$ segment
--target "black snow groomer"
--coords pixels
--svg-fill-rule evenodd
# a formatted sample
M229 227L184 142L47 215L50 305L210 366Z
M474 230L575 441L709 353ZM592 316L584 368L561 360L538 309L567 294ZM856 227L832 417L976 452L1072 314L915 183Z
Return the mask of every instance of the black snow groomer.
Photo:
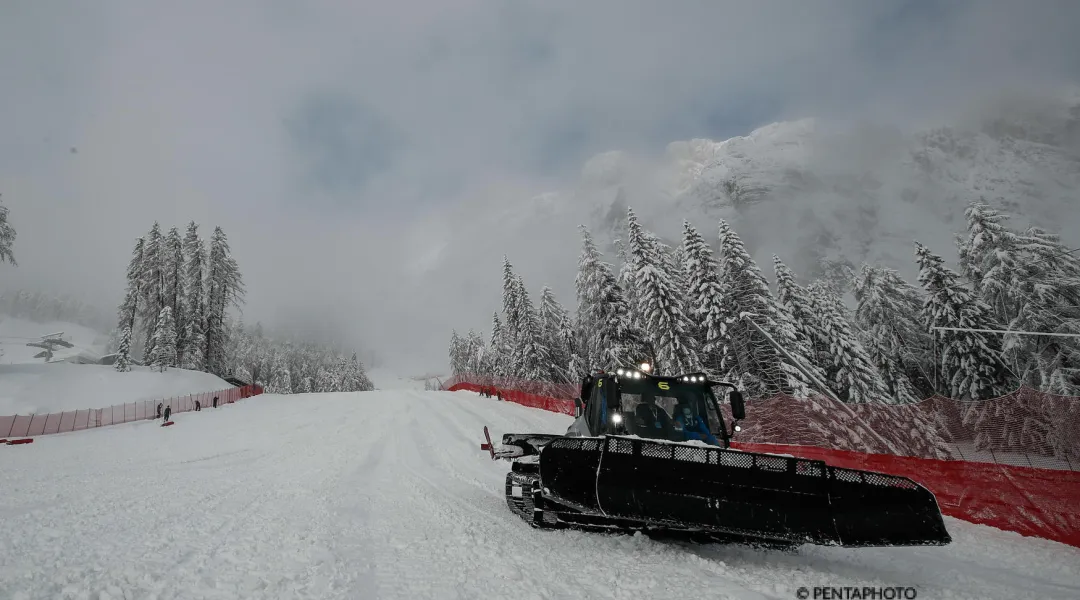
M485 445L494 459L503 458L513 462L504 487L509 508L537 528L571 528L597 531L634 532L706 542L734 542L788 548L806 543L857 547L939 545L951 543L934 494L909 479L880 473L834 467L820 461L730 449L730 441L745 413L742 395L732 384L707 380L704 375L656 376L643 369L629 368L585 377L575 411L577 418L564 435L505 433L501 446ZM735 422L728 433L713 388L726 388Z

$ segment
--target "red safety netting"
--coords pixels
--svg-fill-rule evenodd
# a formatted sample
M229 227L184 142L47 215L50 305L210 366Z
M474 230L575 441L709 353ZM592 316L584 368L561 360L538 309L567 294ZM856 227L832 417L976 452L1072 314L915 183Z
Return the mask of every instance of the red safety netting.
M1065 472L1011 465L861 453L802 446L742 443L738 442L732 446L747 451L790 455L824 462L837 467L880 472L907 477L919 483L934 493L942 513L971 522L1080 547L1080 472Z
M1080 547L1080 461L1078 457L1078 399L1055 396L1024 389L997 399L967 403L937 396L917 404L900 406L880 404L844 405L826 398L779 397L747 402L747 417L733 447L750 451L783 454L824 461L829 465L906 476L933 491L944 514L969 521ZM486 391L516 403L571 415L579 388L569 384L520 383L508 378L456 377L444 384L444 390Z
M845 404L823 397L798 398L787 396L747 400L747 418L742 422L738 440L749 443L789 444L868 453L992 463L1065 470L1080 471L1080 398L1059 396L1023 388L998 398L974 402L966 402L935 396L916 404L894 405L881 403ZM568 414L573 412L572 399L577 397L579 389L577 385L535 382L480 376L454 377L443 386L467 383L568 401Z
M45 414L0 416L0 438L18 438L75 431L156 418L158 404L162 404L162 411L167 407L171 407L171 414L194 411L197 401L201 408L213 408L213 398L218 397L218 406L262 394L262 386L245 386L222 390L158 400L151 400L115 405L106 408L79 410Z

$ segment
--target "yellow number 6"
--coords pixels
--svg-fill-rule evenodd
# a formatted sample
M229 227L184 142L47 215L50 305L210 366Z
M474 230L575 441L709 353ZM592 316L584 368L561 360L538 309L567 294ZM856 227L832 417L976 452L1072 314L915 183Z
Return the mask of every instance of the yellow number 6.
M664 390L668 390L671 388L670 387L667 382L666 382L660 381L662 382L658 382L658 385L659 389Z

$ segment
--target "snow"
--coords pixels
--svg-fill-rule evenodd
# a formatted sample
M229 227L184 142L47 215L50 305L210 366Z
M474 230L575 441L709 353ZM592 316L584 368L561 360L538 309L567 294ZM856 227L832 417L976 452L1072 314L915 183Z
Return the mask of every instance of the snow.
M379 367L366 370L369 378L378 390L425 390L425 381L430 381L433 385L438 380L449 379L444 375L428 375L402 376L395 371L384 367Z
M148 367L133 366L131 372L121 374L109 365L89 365L54 362L46 364L0 364L0 415L20 414L25 415L98 408L138 401L161 399L232 388L231 384L209 373L170 368L164 372L153 371Z
M483 424L490 425L495 440L506 432L562 432L571 417L482 398L475 394L396 390L375 392L258 397L219 409L178 415L175 426L163 429L150 422L38 438L35 444L2 449L0 507L5 532L0 538L0 579L6 598L208 598L794 598L799 586L916 586L919 598L1038 599L1080 597L1080 549L947 519L954 544L939 548L848 549L805 547L790 553L717 545L694 546L639 537L534 530L505 507L503 484L508 465L479 450Z
M44 364L44 359L33 357L43 350L40 348L26 346L28 342L35 341L48 334L64 332L62 339L73 344L72 348L57 347L54 351L53 361L60 361L81 354L98 358L105 353L108 336L87 327L64 321L54 321L39 323L0 314L0 350L4 353L0 357L0 365L29 363Z

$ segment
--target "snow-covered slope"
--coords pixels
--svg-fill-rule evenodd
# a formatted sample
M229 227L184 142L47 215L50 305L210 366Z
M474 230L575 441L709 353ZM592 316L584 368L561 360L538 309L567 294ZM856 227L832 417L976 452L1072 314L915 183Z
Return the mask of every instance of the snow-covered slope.
M116 404L173 397L190 394L227 389L234 386L209 373L176 369L158 372L146 367L133 367L131 372L118 374L112 366L75 364L55 362L47 364L0 364L0 415L20 414L24 415L107 407Z
M625 536L535 531L507 509L502 493L506 464L492 461L478 448L481 426L490 424L496 436L508 431L564 431L570 418L464 393L390 392L260 397L218 409L177 415L175 427L163 429L150 422L39 438L33 445L7 448L0 466L4 535L0 537L0 577L5 597L20 598L493 598L794 598L800 586L916 586L919 598L1027 600L1080 597L1080 549L947 519L955 544L942 548L853 550L807 547L790 554L723 546L693 546Z
M37 340L45 335L63 332L63 340L73 344L72 348L58 347L54 352L53 361L60 361L81 354L86 356L99 358L105 351L108 340L108 336L87 327L64 321L55 321L40 323L0 314L0 364L44 364L44 359L33 357L43 349L25 345L29 342Z
M368 374L369 378L378 390L425 390L425 382L429 382L433 383L437 380L437 376L428 376L420 375L410 376L402 375L390 369L383 367L368 369ZM446 379L445 375L441 379Z

